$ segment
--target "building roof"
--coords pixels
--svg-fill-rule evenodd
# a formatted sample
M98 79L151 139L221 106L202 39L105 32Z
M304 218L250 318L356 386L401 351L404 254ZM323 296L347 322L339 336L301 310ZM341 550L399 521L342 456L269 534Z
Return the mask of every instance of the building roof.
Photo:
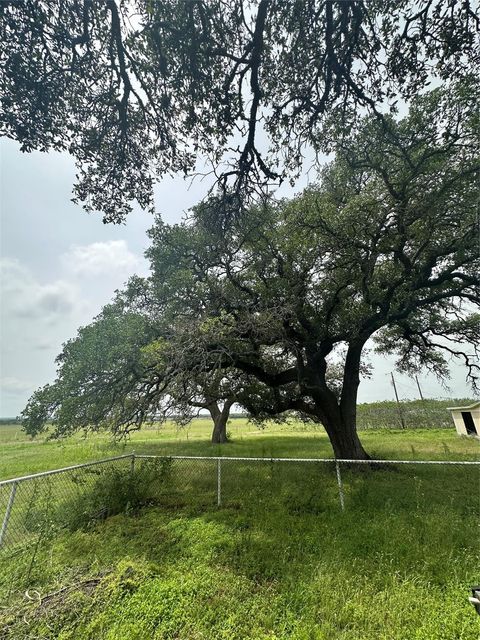
M462 407L448 407L447 410L452 411L456 410L459 411L465 411L474 409L478 407L480 407L480 401L477 401L471 405Z

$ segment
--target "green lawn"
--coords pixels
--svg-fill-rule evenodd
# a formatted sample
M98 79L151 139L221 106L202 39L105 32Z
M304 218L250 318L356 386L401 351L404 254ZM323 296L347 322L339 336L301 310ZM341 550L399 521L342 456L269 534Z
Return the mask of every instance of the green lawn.
M228 428L233 441L226 445L212 445L209 441L211 430L211 420L201 418L193 421L189 428L178 428L171 423L159 428L151 428L132 433L128 440L115 443L105 434L90 435L86 438L76 435L60 442L46 441L45 437L32 440L22 432L20 425L0 425L0 480L125 453L131 452L163 455L246 456L277 457L332 457L332 450L325 432L321 427L306 426L301 423L273 424L261 429L241 418L230 420ZM480 449L478 441L459 437L453 429L379 430L369 430L361 432L361 437L370 455L384 459L453 459L480 460Z
M216 508L216 464L175 463L164 485L152 483L147 507L128 507L101 522L44 540L32 564L33 545L25 552L13 551L0 558L0 589L4 604L0 608L0 639L183 640L284 640L479 640L480 618L467 600L469 586L480 583L479 551L480 473L477 467L424 467L412 465L343 471L346 511L340 510L334 469L321 464L238 463L222 462L223 504ZM208 444L209 422L198 420L187 430L178 431L172 426L135 433L125 447L138 453L306 457L331 457L331 451L324 432L299 425L272 425L263 432L239 419L229 425L233 441L220 447ZM75 437L61 444L50 442L30 443L15 427L0 427L3 478L124 452L124 446L110 444L104 435L85 440ZM444 430L369 431L362 434L367 450L380 458L479 460L479 443ZM138 460L136 473L141 474L145 464Z

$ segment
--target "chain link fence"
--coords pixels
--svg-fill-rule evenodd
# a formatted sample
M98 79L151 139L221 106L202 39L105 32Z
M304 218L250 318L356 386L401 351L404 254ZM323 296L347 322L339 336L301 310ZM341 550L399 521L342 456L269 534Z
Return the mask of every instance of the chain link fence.
M62 528L67 525L71 510L82 496L88 496L109 472L127 474L133 462L131 454L98 461L35 474L0 482L0 516L1 520L0 537L0 551L19 544L30 545L33 540L47 536L52 528ZM92 518L101 517L100 513L91 513Z
M458 517L480 517L480 462L424 461L306 459L172 456L165 457L130 454L0 482L0 562L12 562L27 553L31 558L29 572L39 551L43 550L63 531L73 531L88 527L114 514L136 511L149 506L171 510L204 511L220 508L243 510L286 510L291 514L307 512L320 515L331 510L369 512L387 510L394 514L408 511L421 518L434 514L437 518L448 508L450 514L454 510Z

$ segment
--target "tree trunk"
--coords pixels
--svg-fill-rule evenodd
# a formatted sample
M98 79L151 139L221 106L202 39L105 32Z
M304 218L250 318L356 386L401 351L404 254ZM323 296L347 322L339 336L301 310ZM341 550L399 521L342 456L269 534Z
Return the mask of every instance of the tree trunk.
M317 398L316 406L318 411L317 416L325 428L334 452L336 458L341 459L352 459L367 460L371 458L364 449L359 439L356 427L356 395L352 394L347 394L349 398L343 397L340 404L332 392L323 390L321 398Z
M366 460L371 458L364 449L358 436L356 425L358 387L360 382L360 368L361 356L364 342L363 340L356 343L351 343L348 348L345 360L343 382L338 414L327 429L336 457L340 459L353 459Z
M226 428L230 410L230 409L234 401L226 400L222 410L220 410L217 402L213 402L209 404L208 409L211 415L214 425L211 440L212 443L217 444L225 443L228 441Z
M329 420L325 426L328 435L334 451L335 457L339 459L364 460L371 459L363 447L358 436L355 423L341 419L337 420Z
M360 363L364 340L360 340L355 343L351 343L348 348L345 361L341 396L339 402L330 390L324 391L321 407L323 422L333 448L335 457L339 459L366 460L371 459L363 447L358 436L356 425L356 411L358 387L360 382Z
M219 414L214 420L214 426L212 434L211 443L226 443L227 441L226 426L228 417L224 417L220 411Z

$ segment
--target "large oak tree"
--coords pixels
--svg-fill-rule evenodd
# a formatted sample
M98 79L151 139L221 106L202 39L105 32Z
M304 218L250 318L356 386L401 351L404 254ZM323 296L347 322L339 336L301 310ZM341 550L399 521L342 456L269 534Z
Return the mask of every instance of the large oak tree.
M256 378L263 386L245 402L251 413L274 415L292 410L325 426L337 458L367 458L356 430L356 404L364 347L373 340L380 351L397 353L401 368L412 372L424 367L441 377L448 376L448 358L455 355L464 361L468 379L478 389L480 330L480 269L478 199L479 148L478 87L461 83L449 91L437 89L414 100L408 118L390 122L388 134L376 118L368 118L360 124L358 133L343 145L332 164L324 170L318 186L289 201L256 205L232 220L226 233L219 232L215 223L218 202L214 199L197 207L189 221L172 227L158 223L151 233L153 244L147 254L152 261L154 294L162 311L182 320L192 368L234 368ZM343 375L340 385L332 383L332 367L337 371L340 357Z

